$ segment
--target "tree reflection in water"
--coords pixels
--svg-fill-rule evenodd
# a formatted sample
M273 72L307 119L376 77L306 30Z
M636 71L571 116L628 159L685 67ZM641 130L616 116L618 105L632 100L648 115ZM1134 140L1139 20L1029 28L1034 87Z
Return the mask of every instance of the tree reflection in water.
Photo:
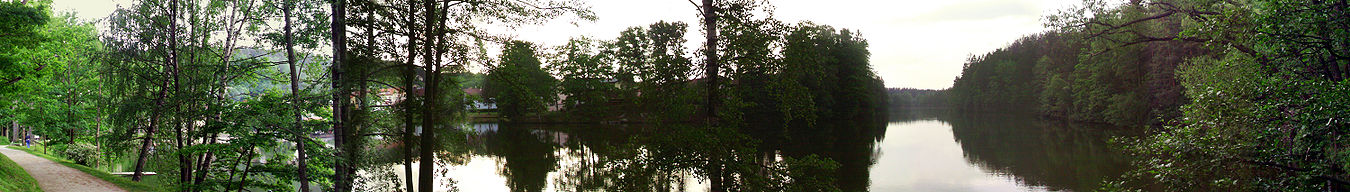
M685 125L578 125L556 126L498 124L481 124L466 130L463 139L445 145L459 145L460 151L440 153L449 156L460 155L458 162L473 159L491 159L495 175L477 175L457 177L501 177L505 182L498 184L514 191L704 191L720 176L729 189L743 191L797 191L811 189L837 189L843 191L866 191L874 189L871 177L892 177L896 174L873 168L879 159L927 157L892 154L882 158L880 143L901 142L905 135L889 135L893 141L887 141L888 130L907 125L893 123L919 120L944 122L950 127L953 138L968 166L975 167L993 177L1006 177L1034 189L1085 191L1096 189L1104 178L1117 176L1127 169L1127 160L1106 144L1110 136L1127 135L1118 129L1040 121L1031 116L1001 114L953 115L941 113L898 113L887 120L860 120L845 122L818 123L812 129L792 130L760 127L735 130ZM484 183L459 183L462 191L480 191L473 187ZM464 162L446 163L446 170L463 168ZM724 174L710 176L715 170L720 170ZM464 178L447 179L463 182Z
M1053 121L1037 120L1035 116L1027 114L967 114L963 115L949 115L940 119L951 125L955 141L959 143L968 162L990 172L1013 176L1016 181L1026 186L1037 186L1054 191L1091 191L1101 187L1102 181L1123 174L1130 166L1128 159L1122 152L1113 148L1107 141L1116 136L1129 136L1138 134L1124 129L1097 125L1078 124Z

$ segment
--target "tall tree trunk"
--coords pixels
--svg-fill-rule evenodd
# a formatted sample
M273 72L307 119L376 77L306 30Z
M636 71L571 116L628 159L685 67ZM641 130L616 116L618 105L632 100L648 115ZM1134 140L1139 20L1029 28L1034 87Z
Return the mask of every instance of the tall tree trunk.
M250 145L248 149L249 151L246 153L244 161L245 161L244 167L238 186L237 184L236 192L242 192L247 182L252 164L252 158L254 158L255 154L253 147L256 145ZM255 131L255 134L259 132Z
M183 120L179 118L175 118L174 124L175 142L174 148L180 152L176 153L179 163L179 183L191 183L191 175L193 168L191 161L187 153L182 153L181 150L185 149L188 144L185 144L184 131L186 126Z
M164 106L164 100L166 97L166 88L162 87L159 96L156 100L155 108L153 109L149 124L145 129L145 133L142 137L141 145L137 160L135 164L134 172L132 176L132 181L141 181L144 174L144 166L147 159L152 142L153 136L160 119L161 113L159 110Z
M193 182L194 186L200 186L205 180L208 175L210 168L214 159L215 151L208 151L204 157L200 158L199 162L197 167L202 168L198 172ZM210 137L207 145L215 145L218 141L219 133L213 133ZM194 191L201 191L201 187L196 187Z
M421 155L419 163L419 191L430 192L434 190L434 151L436 150L435 137L436 120L438 119L434 113L439 110L439 89L438 91L439 72L434 61L435 54L432 48L439 45L434 40L436 36L434 27L437 23L438 17L437 10L433 1L422 1L425 8L424 27L424 44L422 53L423 55L423 67L425 72L424 81L424 104L422 107Z
M171 93L177 93L178 65L177 48L178 44L176 36L169 35L168 45L168 54L165 58L165 63L169 69L164 74L172 77L172 79L165 78L155 102L156 106L152 111L150 122L143 137L141 151L139 152L137 161L132 178L133 181L140 181L144 174L144 165L149 155L148 151L151 147L153 135L163 117L163 110L168 98L170 86L176 90ZM168 28L169 34L177 34L178 4L178 0L173 0L169 2L169 24ZM178 126L174 129L181 129Z
M407 35L408 40L407 49L407 56L404 65L405 65L403 73L404 77L403 92L404 97L402 101L404 109L404 131L403 138L404 162L404 171L406 186L408 192L415 192L413 169L411 164L414 156L413 146L413 133L415 132L416 120L415 101L414 96L416 76L416 66L414 66L416 54L416 42L415 33L408 32ZM414 25L414 6L407 6L407 10L406 26L411 27Z
M438 124L438 118L435 113L439 108L439 88L437 88L439 79L439 72L433 67L423 67L429 72L426 71L424 91L425 96L422 108L422 126L420 146L421 147L419 165L419 191L427 192L434 191L434 167L435 163L434 152L437 149L434 136L436 128Z
M346 45L345 0L333 0L330 4L332 9L331 22L331 35L333 50L333 57L331 79L333 94L333 121L334 143L340 149L336 151L338 157L347 157L348 152L346 147L341 147L348 144L349 132L345 123L348 114L344 111L348 108L349 97L346 95L350 93L343 85L344 77L343 67L345 63L347 49ZM338 158L334 167L335 171L334 178L334 190L340 192L347 192L351 191L351 169L350 159Z
M172 95L178 95L182 93L181 78L181 47L178 36L174 35L169 35L169 56L171 57L169 69L171 70L172 80ZM175 137L175 146L176 150L181 150L185 148L184 132L187 124L190 124L191 120L185 120L178 116L171 118ZM175 0L170 2L169 13L170 11L170 19L169 34L178 34L183 32L179 30L178 22L178 18L182 16L180 2L181 1ZM187 183L191 182L191 173L193 169L192 165L186 153L178 153L177 156L179 161L180 183ZM183 105L179 104L175 104L173 108L180 112L184 110Z
M721 66L719 59L718 48L718 28L716 27L719 17L713 0L703 0L702 5L702 9L704 18L705 38L705 75L708 81L706 89L707 93L705 108L705 114L710 124L717 120L716 108L720 99L718 86L719 78L719 70Z
M236 173L239 173L237 167L241 162L244 163L243 177L241 177L238 187L241 191L243 187L244 182L247 178L248 170L251 166L251 162L256 144L250 143L248 147L243 150L244 155L240 156L236 158L234 163L230 164L231 168L226 180L227 183L224 187L227 192L230 187L229 182L233 182ZM254 128L253 133L255 135L259 134L260 130Z
M66 104L65 108L67 125L65 126L67 137L66 145L73 145L76 135L76 131L74 126L73 107L74 97L71 95L73 91L67 89L64 95L64 104ZM69 85L72 78L70 72L70 68L68 67L64 70L65 76L62 80L65 84Z
M301 191L310 191L309 185L307 159L306 149L307 131L304 131L303 124L301 104L301 100L299 94L299 79L298 72L293 45L292 18L293 0L286 0L283 10L285 23L284 30L285 32L284 37L287 60L289 67L291 96L293 111L293 118L294 122L293 133L293 137L297 150L297 172Z
M705 76L708 80L706 87L707 95L705 107L705 111L706 123L711 126L717 124L717 106L720 102L720 98L718 86L719 80L719 72L721 65L719 60L718 45L718 31L717 24L719 17L714 0L702 0L703 22L705 33ZM725 184L725 179L723 171L723 166L719 163L714 163L710 168L709 176L711 185L710 190L714 192L720 192L727 191Z

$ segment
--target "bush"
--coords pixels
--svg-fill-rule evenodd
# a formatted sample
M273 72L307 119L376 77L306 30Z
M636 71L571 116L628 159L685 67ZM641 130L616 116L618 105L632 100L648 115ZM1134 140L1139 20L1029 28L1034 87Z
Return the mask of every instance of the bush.
M0 137L0 144L7 145L9 145L11 143L8 137Z
M46 148L43 150L39 150L39 152L50 155L59 154L67 149L67 145L63 143L56 142L52 142L49 140L40 140L43 142L39 142L39 140L34 140L33 143L35 146L40 145Z
M60 155L78 164L89 166L98 160L100 152L97 148L91 144L87 143L76 143L71 145L67 145L65 149L60 151Z

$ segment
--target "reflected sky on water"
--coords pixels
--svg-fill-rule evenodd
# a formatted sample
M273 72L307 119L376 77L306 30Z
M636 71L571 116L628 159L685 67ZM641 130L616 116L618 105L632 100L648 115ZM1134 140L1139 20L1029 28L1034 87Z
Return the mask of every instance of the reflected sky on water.
M921 113L893 114L888 121L869 121L838 123L826 134L784 134L780 137L761 131L743 130L761 143L760 150L787 156L814 154L830 158L841 165L837 171L836 184L846 191L1087 191L1100 187L1101 181L1122 174L1128 166L1126 159L1106 143L1110 137L1124 135L1120 129L1037 120L1034 116L1011 114L957 114ZM612 147L631 142L638 136L662 136L651 128L642 126L584 125L550 126L490 124L473 124L464 130L465 154L460 162L441 166L445 181L453 180L459 191L572 191L588 189L604 178L606 174L594 174L602 165L597 165L598 159L614 158L625 150ZM708 184L691 174L680 174L681 179L668 181L673 191L706 191ZM391 165L401 178L402 165Z

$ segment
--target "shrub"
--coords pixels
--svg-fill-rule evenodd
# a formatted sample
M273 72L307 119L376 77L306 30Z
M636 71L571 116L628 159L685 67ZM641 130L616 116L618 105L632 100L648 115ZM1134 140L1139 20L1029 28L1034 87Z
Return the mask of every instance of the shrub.
M93 166L91 164L98 161L99 155L99 151L96 147L91 144L87 143L76 143L71 145L67 145L64 150L60 150L60 155L78 164L89 166Z
M57 142L52 142L49 140L40 140L43 142L39 142L39 140L34 140L33 143L35 145L40 145L46 148L43 150L39 150L39 152L50 155L55 154L59 154L67 149L67 145L63 143Z

